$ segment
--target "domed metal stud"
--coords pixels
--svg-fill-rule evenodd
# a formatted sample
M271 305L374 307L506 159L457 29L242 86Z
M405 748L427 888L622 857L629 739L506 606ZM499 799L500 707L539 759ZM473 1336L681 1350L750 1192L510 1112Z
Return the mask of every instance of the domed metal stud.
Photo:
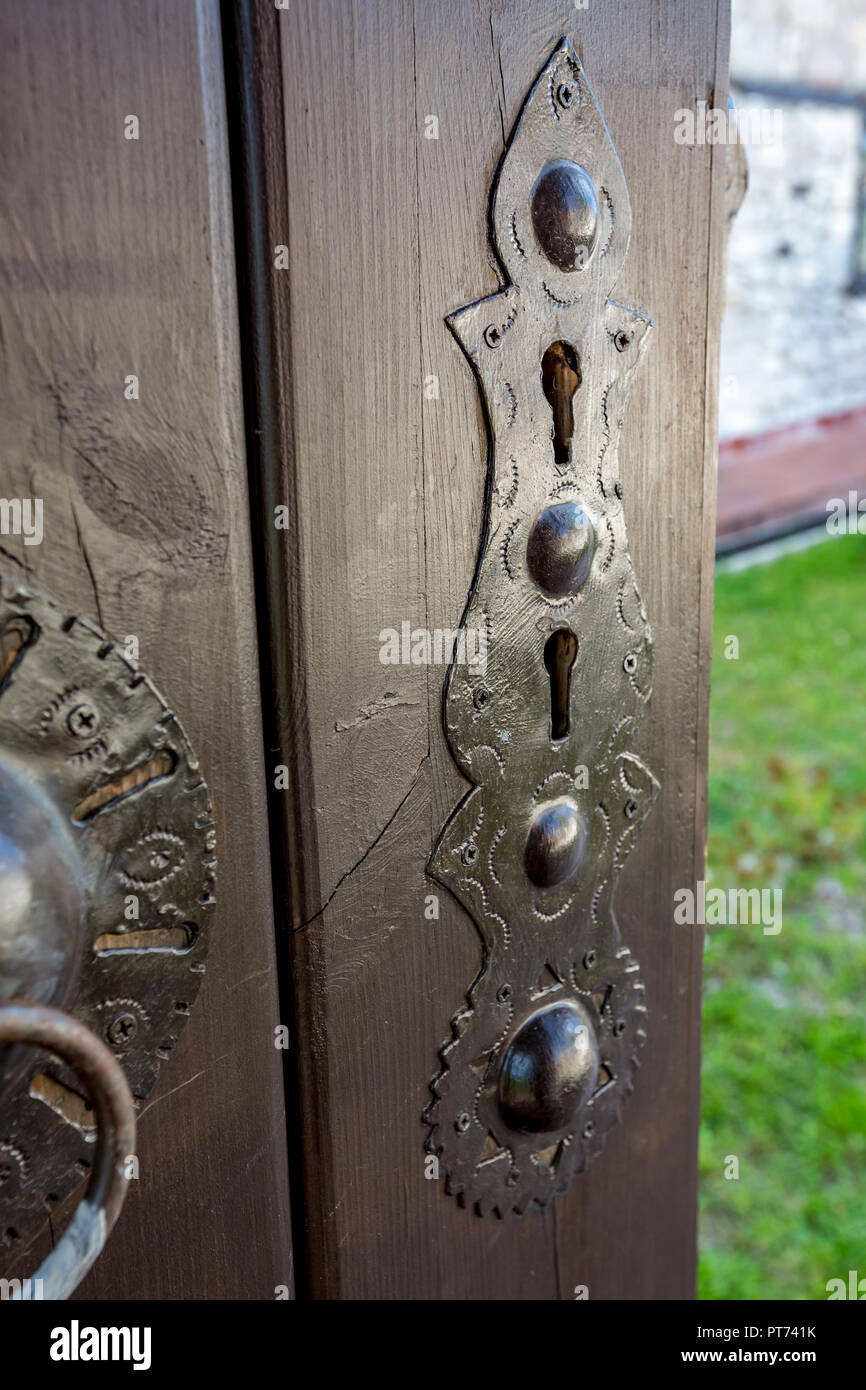
M595 247L599 231L599 208L597 195L591 178L583 167L569 160L555 160L545 166L534 185L530 199L531 220L537 241L546 258L561 271L569 272L584 268Z
M555 598L577 592L589 576L596 543L595 528L587 513L578 503L570 501L549 506L537 517L531 529L527 545L527 563L531 576L543 591Z
M512 1130L533 1133L555 1132L569 1127L596 1088L600 1062L597 1038L588 1014L580 1003L572 1000L552 1004L538 1011L521 1027L506 1051L498 1083L498 1104L503 1121Z
M575 873L583 857L586 844L586 828L576 805L568 798L562 797L542 805L533 819L527 839L524 855L524 867L529 878L536 886L544 888L554 887L564 882Z

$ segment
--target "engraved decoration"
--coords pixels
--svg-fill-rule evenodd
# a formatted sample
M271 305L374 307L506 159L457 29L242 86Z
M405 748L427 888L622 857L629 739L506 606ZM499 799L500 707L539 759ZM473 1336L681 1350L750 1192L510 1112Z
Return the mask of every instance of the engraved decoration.
M612 902L617 876L660 786L632 749L637 722L651 695L651 635L628 552L617 449L628 388L653 326L645 314L609 299L628 248L631 216L623 172L575 49L563 38L530 91L496 178L491 212L494 247L505 274L505 287L446 320L476 373L489 424L489 487L478 565L462 625L488 634L486 672L452 663L444 690L444 727L452 755L472 787L442 830L427 869L469 912L483 941L483 966L453 1024L425 1116L428 1151L439 1155L448 1191L483 1215L546 1205L600 1150L632 1087L647 1016L638 966L621 940Z
M4 885L0 917L0 1002L18 995L66 1009L106 1042L119 1058L139 1109L170 1059L202 980L215 885L215 832L209 795L192 749L174 713L134 661L92 624L9 579L0 582L0 873ZM54 1205L81 1182L93 1165L95 1118L74 1074L54 1057L29 1047L0 1048L0 1257L16 1255L16 1245L41 1225Z

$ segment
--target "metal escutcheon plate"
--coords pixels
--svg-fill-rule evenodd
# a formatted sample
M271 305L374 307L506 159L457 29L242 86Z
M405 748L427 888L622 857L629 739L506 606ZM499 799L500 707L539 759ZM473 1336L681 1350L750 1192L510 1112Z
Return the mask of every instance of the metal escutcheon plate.
M550 57L527 97L494 183L490 231L505 282L498 292L451 315L447 322L475 372L490 429L490 473L479 561L462 625L485 635L486 670L452 664L445 688L444 730L455 761L471 786L435 844L428 872L450 889L474 920L483 943L483 966L453 1022L427 1112L428 1150L439 1158L448 1191L481 1214L542 1208L596 1157L632 1086L648 1017L638 967L622 940L612 904L617 877L660 786L634 750L635 731L651 694L652 640L628 549L618 443L628 390L653 326L646 314L609 298L628 251L631 217L624 174L576 51L565 38Z
M93 624L13 581L0 580L0 874L4 887L0 919L0 1002L19 996L67 1010L107 1043L123 1067L138 1108L167 1066L202 982L215 887L215 832L209 795L194 753L176 716L135 662ZM51 1208L86 1177L92 1166L96 1130L93 1112L74 1073L46 1052L20 1047L0 1052L0 1250L14 1257L16 1245L42 1224Z

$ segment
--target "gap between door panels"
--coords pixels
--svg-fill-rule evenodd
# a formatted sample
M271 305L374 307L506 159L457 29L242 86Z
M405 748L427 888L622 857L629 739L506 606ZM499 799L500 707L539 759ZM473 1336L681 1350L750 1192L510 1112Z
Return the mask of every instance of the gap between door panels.
M278 10L251 0L221 0L238 290L246 444L250 494L252 546L269 825L281 1021L289 1026L291 1040L283 1057L296 1299L310 1298L308 1254L310 1237L304 1195L304 1160L315 1163L317 1155L303 1151L315 1143L317 1116L302 1116L300 1076L301 1048L296 1024L300 1011L293 980L291 938L309 903L318 901L314 825L300 826L300 801L294 792L310 769L304 722L295 716L305 705L301 608L291 600L298 591L293 543L297 535L294 487L294 447L291 408L278 389L279 380L291 380L291 337L289 321L289 276L272 277L273 246L285 242L285 230L273 226L274 209L288 206L282 129L283 113ZM276 506L288 506L288 529L277 531L274 522ZM289 788L275 791L274 767L288 768ZM313 970L303 976L313 991L320 973Z

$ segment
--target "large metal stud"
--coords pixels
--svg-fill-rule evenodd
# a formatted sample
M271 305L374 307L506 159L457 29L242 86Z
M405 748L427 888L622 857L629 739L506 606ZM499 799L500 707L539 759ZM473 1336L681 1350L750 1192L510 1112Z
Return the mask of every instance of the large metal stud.
M575 1000L548 1005L536 1013L522 1026L507 1049L499 1078L499 1106L503 1121L513 1130L534 1133L555 1132L570 1126L595 1089L599 1071L599 1051L595 1031L586 1010Z
M537 886L547 888L563 883L575 873L583 857L586 843L586 829L577 807L570 799L563 797L544 804L535 815L528 834L524 857L524 864L528 877Z
M542 171L532 190L530 201L533 230L543 253L560 270L568 272L583 268L594 250L598 237L599 209L597 194L591 178L583 167L569 160L561 159L548 163Z
M530 574L539 587L552 597L560 597L577 592L589 576L596 544L595 528L587 513L578 503L570 501L549 506L537 517L531 529L527 545L527 562Z

